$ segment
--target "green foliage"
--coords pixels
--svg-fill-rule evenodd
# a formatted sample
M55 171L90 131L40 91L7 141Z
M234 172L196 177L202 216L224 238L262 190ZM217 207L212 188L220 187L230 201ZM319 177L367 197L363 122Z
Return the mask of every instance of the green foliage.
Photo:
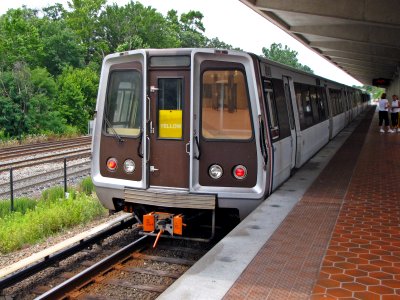
M14 211L17 212L24 214L29 210L31 210L35 208L37 204L37 202L38 201L24 197L22 198L18 198L14 200ZM12 213L10 209L11 209L11 201L9 200L0 200L0 219Z
M39 31L36 23L38 19L37 11L25 8L11 9L4 15L0 16L0 52L1 50L0 61L1 65L9 69L18 61L22 61L26 62L31 66L39 66L44 49L43 44L40 38Z
M106 215L107 211L99 202L96 198L86 194L77 192L71 189L69 190L70 196L67 200L64 197L64 190L60 187L55 187L43 192L42 197L38 201L27 199L17 199L15 204L16 212L10 213L9 211L10 205L9 201L0 202L0 253L7 253L19 249L28 244L33 244L60 231L79 224L84 224L100 216ZM87 180L84 186L88 185Z
M0 18L0 139L21 139L26 135L49 134L73 134L86 132L88 120L92 118L96 100L101 62L106 55L113 52L142 48L211 47L232 49L231 45L225 43L217 38L210 39L204 36L203 14L198 11L191 11L178 15L177 11L171 10L164 16L151 6L147 7L138 2L130 1L125 6L106 5L106 0L70 0L66 9L59 3L37 10L25 7L7 10Z
M12 71L0 72L0 85L2 88L0 91L0 125L4 130L4 134L9 137L17 136L21 137L25 134L37 134L45 132L60 133L64 132L66 128L66 121L56 109L54 99L57 93L56 89L57 87L53 78L45 68L37 68L31 71L25 63L18 62L14 66Z
M167 19L170 27L174 31L176 36L180 41L180 47L186 48L195 47L205 47L208 39L203 34L205 30L202 21L203 16L201 12L197 11L190 11L187 13L183 13L180 18L179 18L176 10L170 10L167 15Z
M383 88L378 87L369 85L364 85L362 86L355 86L353 87L361 89L363 90L370 94L371 94L372 99L380 99L381 95L385 92L385 89Z
M76 126L81 133L85 133L87 130L87 121L92 117L95 107L97 94L98 80L99 80L98 73L90 67L88 67L81 69L76 69L69 67L64 69L62 74L58 78L58 84L59 96L57 102L62 117L72 126Z
M79 191L86 194L87 195L91 195L94 191L94 185L91 179L91 177L86 177L80 182L79 187Z
M43 44L46 50L42 56L42 65L53 75L59 75L65 67L69 66L78 67L84 67L84 60L85 50L83 46L79 41L79 37L77 35L71 28L67 27L66 22L62 20L53 21L44 18L39 29L43 42Z
M78 224L86 223L95 218L101 215L105 215L106 211L100 204L97 199L91 197L84 194L80 194L74 199L64 199L60 198L55 201L39 201L34 210L29 210L24 214L17 212L0 219L0 252L5 253L18 249L27 244L33 244L60 231L71 227Z
M63 198L64 196L64 191L63 187L59 186L51 188L50 188L43 191L42 193L41 200L48 201L54 201L60 198Z
M107 44L104 40L97 38L102 29L98 21L100 14L104 7L106 0L73 0L68 3L70 10L65 13L68 26L76 33L80 40L86 51L85 58L86 64L93 60L100 62L108 51Z
M309 73L313 73L313 70L307 66L302 64L298 62L298 57L297 59L298 52L290 49L286 44L283 49L282 44L272 43L269 49L264 47L262 49L263 55L267 58L274 61L290 66Z

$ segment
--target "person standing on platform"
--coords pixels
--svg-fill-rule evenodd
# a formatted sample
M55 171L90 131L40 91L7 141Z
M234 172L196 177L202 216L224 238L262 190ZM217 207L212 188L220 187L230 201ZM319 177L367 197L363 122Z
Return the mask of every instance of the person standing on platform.
M386 98L386 93L384 93L381 95L381 99L380 99L378 104L379 114L379 120L380 132L383 133L386 131L383 128L383 121L388 133L392 133L394 132L389 126L389 113L388 113L390 106L388 101Z
M400 128L398 126L399 119L400 105L399 105L400 103L397 95L393 95L392 97L391 110L391 116L392 130L395 131L400 132Z

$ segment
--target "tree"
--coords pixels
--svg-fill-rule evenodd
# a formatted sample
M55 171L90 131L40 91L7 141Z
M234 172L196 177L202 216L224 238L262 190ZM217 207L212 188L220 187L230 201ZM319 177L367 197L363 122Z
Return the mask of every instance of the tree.
M58 95L57 106L63 118L65 118L68 124L77 127L81 133L85 133L87 130L87 122L92 116L94 112L97 94L98 82L99 78L97 70L95 70L95 66L91 65L82 69L77 69L70 67L65 68L57 80L58 90Z
M236 50L243 50L239 48L235 48L231 45L219 40L216 36L215 38L209 39L207 41L206 47L209 48L229 49Z
M369 85L364 85L362 86L353 86L353 87L364 90L366 92L370 94L371 94L372 99L379 99L381 96L385 91L385 89L383 88L378 87Z
M20 137L27 133L36 134L46 132L62 133L66 128L66 122L55 109L56 85L54 80L47 70L43 68L37 68L31 71L26 63L17 62L11 71L5 71L0 73L0 127L4 130L4 134L9 137Z
M307 66L302 64L298 62L298 57L297 59L298 52L291 50L286 44L283 49L281 44L274 43L270 45L272 46L268 49L264 47L262 49L263 55L267 58L274 61L296 68L309 73L314 73L312 69Z
M107 43L100 38L102 30L99 21L100 14L104 7L106 0L71 0L68 4L70 11L65 13L68 26L75 31L75 32L80 39L80 44L86 48L85 60L86 64L93 60L100 62L108 52Z
M64 20L58 20L42 19L40 23L39 31L45 51L43 52L41 65L47 68L52 75L59 75L62 71L63 68L69 65L75 67L83 67L84 61L85 50L75 33L72 29L68 28Z
M176 10L170 10L167 14L167 20L171 29L174 31L177 37L180 41L180 47L184 48L197 47L206 47L207 39L204 35L205 28L202 21L203 16L201 12L195 11L190 11L187 13L183 13L179 18Z
M38 17L36 11L24 7L20 9L11 9L5 14L0 17L0 61L1 65L10 71L13 67L15 62L22 61L33 67L39 66L42 60L44 47L42 42L40 36L37 26Z
M106 41L108 48L111 52L135 49L140 48L160 48L179 47L179 41L172 30L164 17L154 9L150 7L145 7L139 3L131 2L121 8L115 4L111 6L107 6L100 16L99 21L103 30L100 34L102 40Z

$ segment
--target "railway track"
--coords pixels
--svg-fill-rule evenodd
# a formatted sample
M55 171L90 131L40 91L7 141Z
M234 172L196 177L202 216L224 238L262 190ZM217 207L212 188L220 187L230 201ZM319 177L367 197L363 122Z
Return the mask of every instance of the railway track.
M51 183L62 182L64 178L63 169L56 169L58 170L48 171L44 173L34 175L29 177L16 180L13 182L14 186L13 188L14 196L19 196L24 193L29 194ZM68 180L70 180L73 178L84 176L90 174L90 162L83 164L76 164L72 165L67 168ZM10 182L0 184L0 199L6 199L10 194Z
M48 152L57 151L61 151L66 149L88 146L90 146L91 141L89 137L84 138L48 143L34 144L29 147L24 146L23 148L16 147L6 148L0 149L0 161L6 161L12 158L19 157L27 155L35 155Z
M0 172L8 171L11 167L16 168L27 167L35 165L39 163L48 163L53 162L59 160L64 157L68 159L70 158L90 156L91 151L89 146L83 149L75 150L59 153L46 155L38 157L24 159L16 161L4 163L0 164Z
M185 245L180 245L183 241L173 240L166 241L162 240L155 250L151 245L154 239L148 236L143 236L125 247L114 253L97 263L92 265L80 273L70 277L73 274L68 274L70 278L61 284L38 297L37 299L154 299L172 284L177 279L191 266L207 252L209 248L199 249L198 243L184 241ZM42 291L46 288L42 286Z
M0 299L18 299L22 300L31 299L146 299L154 299L159 295L207 252L220 238L216 239L211 243L202 243L184 240L174 240L161 238L156 248L152 248L154 237L140 235L135 219L131 218L131 227L115 233L107 238L92 238L76 245L62 253L56 253L39 263L39 268L35 265L30 267L27 275L23 269L22 274L0 281ZM119 227L128 225L126 222ZM88 243L94 245L88 248Z
M35 149L41 149L46 148L57 147L63 145L73 144L82 142L86 142L90 143L91 139L91 136L85 136L76 138L72 139L69 139L54 141L43 142L30 144L16 146L0 148L0 158L4 155L8 153L19 153Z

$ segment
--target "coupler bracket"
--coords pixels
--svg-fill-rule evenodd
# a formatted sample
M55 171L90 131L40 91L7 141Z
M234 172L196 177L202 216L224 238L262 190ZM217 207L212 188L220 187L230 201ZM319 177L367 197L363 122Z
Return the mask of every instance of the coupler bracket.
M173 237L173 236L177 235L181 236L183 232L183 227L187 226L183 222L184 216L181 214L176 215L168 213L162 212L151 212L143 216L143 230L145 233L153 233L158 232L153 248L155 248L160 236L165 232L169 233L169 235Z

